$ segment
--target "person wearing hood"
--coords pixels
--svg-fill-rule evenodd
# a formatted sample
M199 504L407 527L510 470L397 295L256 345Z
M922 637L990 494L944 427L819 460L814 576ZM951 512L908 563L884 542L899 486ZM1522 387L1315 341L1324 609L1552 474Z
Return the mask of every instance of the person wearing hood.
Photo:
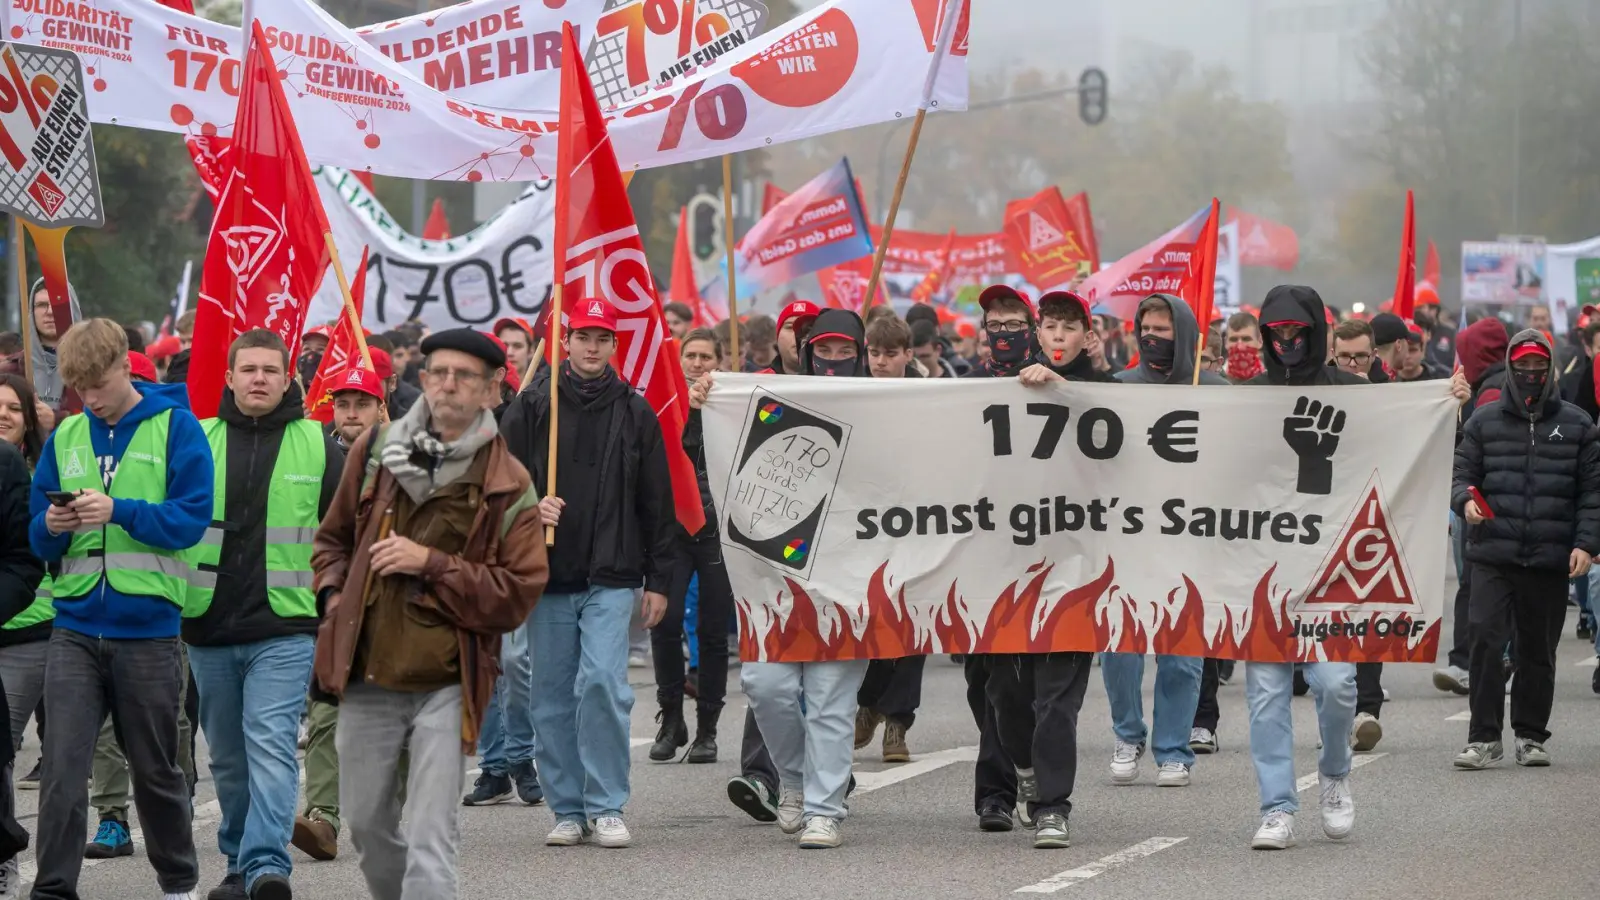
M41 401L57 412L61 408L65 387L59 367L57 348L61 335L56 326L49 293L42 278L33 283L30 290L32 316L20 326L32 329L31 357L35 392ZM79 321L81 317L78 299L75 290L68 286L73 322Z
M1202 335L1193 312L1185 301L1173 295L1157 293L1149 296L1140 302L1134 318L1134 330L1138 343L1138 365L1118 372L1116 377L1120 382L1138 384L1175 384L1190 385L1194 383L1195 352ZM1214 372L1201 371L1199 385L1226 385L1229 381Z
M558 372L540 370L529 390L522 391L503 414L500 427L512 455L526 465L536 485L545 485L552 465L550 440L552 423L550 377L558 378L556 491L538 503L544 523L554 530L548 589L526 624L532 672L533 724L542 750L539 766L546 801L557 822L545 839L549 846L576 846L593 834L602 847L626 847L632 840L622 814L630 795L629 715L635 698L628 682L629 628L636 605L646 629L659 623L667 607L678 536L667 456L660 425L651 406L611 365L616 349L617 311L605 300L587 297L573 303L563 343L566 357Z
M742 686L779 778L778 826L786 834L800 833L801 849L829 849L842 844L840 826L846 815L845 801L850 785L858 694L868 667L867 659L796 663L746 662L741 671ZM819 377L870 378L863 323L856 313L838 308L821 311L811 328L799 355L803 373Z
M185 553L190 570L182 630L200 697L201 726L211 750L211 768L222 813L217 846L227 860L226 876L211 898L274 900L290 897L291 857L286 853L295 822L298 786L297 734L311 676L319 612L312 586L312 538L334 496L343 467L343 452L316 422L306 419L301 388L293 381L289 349L275 332L257 328L239 336L229 349L229 367L217 417L201 421L216 469L211 525L201 542Z
M188 584L182 553L200 541L213 517L213 463L204 432L188 409L186 389L180 385L134 384L130 377L126 333L113 321L97 317L72 326L58 346L63 384L79 392L86 411L66 418L47 441L39 459L30 496L29 543L40 560L61 565L52 586L56 616L47 662L46 741L53 749L41 783L35 898L75 898L84 851L87 783L96 736L108 711L127 753L150 862L166 895L190 899L198 881L188 787L178 759L179 711L183 681L178 638Z
M1471 570L1470 619L1470 719L1467 745L1454 759L1455 768L1479 770L1501 762L1507 675L1500 660L1507 640L1515 641L1517 669L1510 691L1510 717L1515 739L1515 762L1522 767L1550 766L1546 744L1555 683L1555 651L1565 619L1567 580L1585 576L1600 548L1600 432L1584 411L1559 397L1552 346L1543 333L1527 328L1512 338L1505 359L1508 377L1498 401L1483 405L1465 424L1455 454L1451 509L1466 522L1465 560Z
M1330 332L1323 303L1317 292L1310 287L1295 285L1280 285L1269 292L1261 307L1260 326L1263 348L1262 361L1266 371L1244 383L1251 384L1306 386L1367 384L1369 380L1325 364Z

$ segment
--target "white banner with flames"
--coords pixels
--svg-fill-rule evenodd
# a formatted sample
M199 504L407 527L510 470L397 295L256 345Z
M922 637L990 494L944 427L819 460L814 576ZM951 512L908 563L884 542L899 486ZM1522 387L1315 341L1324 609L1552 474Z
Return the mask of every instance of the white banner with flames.
M1434 661L1440 636L1447 550L1446 528L1455 405L1444 382L1331 388L1203 387L1068 384L1030 391L1011 381L892 381L719 374L704 413L710 482L740 617L742 658L776 661L895 657L929 653L1008 653L1115 650L1264 661Z

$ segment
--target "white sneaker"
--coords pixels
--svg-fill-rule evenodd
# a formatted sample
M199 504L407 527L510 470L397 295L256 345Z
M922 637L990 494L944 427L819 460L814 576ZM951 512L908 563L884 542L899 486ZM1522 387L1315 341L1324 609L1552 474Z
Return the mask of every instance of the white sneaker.
M1179 762L1173 761L1162 764L1159 769L1157 787L1174 787L1189 786L1191 782L1191 771L1189 766Z
M1352 749L1357 752L1363 752L1372 751L1380 741L1383 735L1383 731L1380 721L1374 716L1368 713L1360 713L1355 716L1350 739Z
M0 900L13 900L18 897L21 885L21 880L16 859L14 857L0 865Z
M162 900L198 900L197 892L192 891L179 893L165 893Z
M1145 750L1144 743L1132 744L1117 740L1115 743L1113 757L1110 765L1113 782L1120 785L1134 784L1138 777L1138 763Z
M1039 800L1036 774L1030 768L1025 775L1021 769L1017 773L1017 797L1015 807L1016 816L1021 825L1026 828L1034 827L1035 823L1030 811L1030 804Z
M799 845L801 849L829 849L838 847L842 842L842 836L838 821L827 816L812 816L806 821Z
M1200 727L1191 728L1191 734L1189 740L1190 749L1197 754L1212 754L1218 752L1219 746L1216 736L1211 730Z
M575 846L583 842L587 836L587 829L580 822L568 819L558 821L555 826L547 835L544 843L548 846Z
M1435 670L1433 674L1433 684L1438 690L1463 696L1470 695L1470 677L1468 672L1460 667L1452 666L1447 666Z
M1275 850L1286 849L1295 845L1294 819L1292 814L1279 810L1268 813L1264 816L1261 824L1252 841L1252 849L1263 850Z
M624 848L629 846L631 842L631 835L622 818L618 816L601 816L594 822L594 832L598 845L605 848Z
M1333 779L1319 773L1322 825L1325 835L1332 840L1342 840L1349 836L1353 828L1355 813L1354 804L1348 777Z
M777 825L784 834L796 834L806 827L803 794L801 790L785 788L781 790L777 813Z

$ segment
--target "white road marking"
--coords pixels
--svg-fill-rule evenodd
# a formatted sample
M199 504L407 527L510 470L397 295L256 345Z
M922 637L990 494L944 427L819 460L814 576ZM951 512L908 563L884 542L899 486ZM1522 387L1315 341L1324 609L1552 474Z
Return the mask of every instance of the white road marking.
M1600 665L1600 657L1589 657L1589 658L1582 660L1575 664L1575 667L1584 668L1595 668Z
M912 762L880 771L856 773L857 786L854 795L861 795L961 762L974 762L977 758L978 747L968 746L921 754Z
M1470 721L1471 717L1471 710L1464 710L1447 717L1444 721L1451 722L1459 722Z
M1105 872L1120 867L1176 845L1188 839L1187 837L1153 837L1123 850L1082 866L1055 874L1039 882L1016 889L1013 893L1053 893L1091 879Z
M1356 754L1352 757L1351 770L1358 768L1385 757L1387 752ZM1319 773L1314 772L1298 779L1296 783L1296 792L1303 792L1317 785L1319 780Z

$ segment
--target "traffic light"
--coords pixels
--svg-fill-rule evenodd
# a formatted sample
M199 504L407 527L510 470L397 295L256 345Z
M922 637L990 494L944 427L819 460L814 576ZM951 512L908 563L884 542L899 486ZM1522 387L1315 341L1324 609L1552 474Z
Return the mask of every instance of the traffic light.
M705 262L719 255L722 251L720 219L721 213L714 199L702 195L689 203L692 249L695 259L700 262Z
M1088 68L1081 74L1078 85L1078 92L1080 118L1086 125L1093 126L1101 124L1106 119L1108 104L1108 83L1106 73L1098 68Z

